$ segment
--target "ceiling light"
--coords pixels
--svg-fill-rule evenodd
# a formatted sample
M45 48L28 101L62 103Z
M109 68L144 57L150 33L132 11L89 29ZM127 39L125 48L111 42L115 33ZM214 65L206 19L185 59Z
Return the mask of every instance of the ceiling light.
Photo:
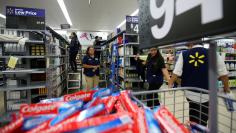
M139 9L137 9L129 16L134 16L138 15L139 11ZM126 22L126 19L122 21L117 27L117 28L121 28Z
M6 16L0 13L0 17L6 19Z
M65 18L66 18L68 25L69 23L72 27L72 22L70 18L67 10L65 4L63 0L57 0L58 4L59 4L61 9L63 13Z

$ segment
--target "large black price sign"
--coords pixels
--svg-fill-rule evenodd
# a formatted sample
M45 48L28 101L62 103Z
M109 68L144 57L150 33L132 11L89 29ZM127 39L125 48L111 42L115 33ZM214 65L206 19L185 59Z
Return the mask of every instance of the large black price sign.
M235 4L236 6L236 0L139 0L139 14L140 46L142 48L147 48L155 46L159 46L182 41L186 41L203 37L216 34L228 32L236 30L236 19L235 15L236 11Z
M45 30L45 10L43 9L41 9L27 8L17 7L7 6L6 9L6 28L21 29L38 30Z
M138 23L138 16L126 16L126 33L134 33L138 34L139 30L137 29L139 28Z

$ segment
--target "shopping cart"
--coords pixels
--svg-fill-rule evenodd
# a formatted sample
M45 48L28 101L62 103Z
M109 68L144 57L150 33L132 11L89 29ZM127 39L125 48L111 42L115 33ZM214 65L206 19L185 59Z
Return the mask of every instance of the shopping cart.
M136 101L139 106L142 106L147 107L147 102L150 107L150 103L152 103L151 109L155 108L155 100L159 100L160 104L166 107L180 122L184 124L188 121L189 121L189 117L190 117L194 118L195 117L190 115L189 114L189 110L195 111L203 114L198 116L200 117L195 118L200 121L199 122L208 124L210 119L208 121L201 118L202 116L207 115L208 117L208 114L204 114L204 109L208 109L209 105L208 107L205 103L209 100L209 91L197 88L191 87L182 87L184 88L165 89L161 90L147 91L132 92L132 98ZM236 133L236 112L232 112L228 111L225 104L225 100L232 100L232 102L236 103L236 100L227 98L225 95L219 93L218 96L218 102L217 106L218 110L218 122L218 132L223 133ZM195 103L200 105L199 109L196 110L195 108L189 108L189 103ZM190 97L195 101L186 100ZM158 98L155 97L156 94L158 94ZM151 99L150 95L152 95ZM187 96L188 98L186 98L186 94Z

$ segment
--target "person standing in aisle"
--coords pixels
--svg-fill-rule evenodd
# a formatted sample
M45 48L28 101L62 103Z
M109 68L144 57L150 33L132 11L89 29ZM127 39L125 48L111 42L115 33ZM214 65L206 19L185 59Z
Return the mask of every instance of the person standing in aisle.
M70 37L71 41L69 48L69 60L71 68L74 72L77 72L77 65L76 58L79 50L81 46L77 36L75 32L72 32Z
M99 71L100 63L99 58L95 56L95 51L93 47L91 46L87 48L86 55L83 59L83 64L84 72L86 83L86 91L88 91L94 87L96 87L98 85L99 79Z
M96 35L95 40L93 44L94 49L95 47L95 56L97 56L100 60L101 48L101 42L99 41L103 40L98 36L97 37Z
M206 49L201 45L192 45L194 46L190 49L185 51L180 54L175 66L173 73L173 74L169 83L169 88L173 87L174 80L175 82L178 77L181 77L181 86L184 87L196 87L201 88L207 90L209 90L208 71L208 50ZM189 103L189 120L205 126L207 125L208 118L208 114L209 98L207 94L203 94L201 95L199 91L187 91L185 92L187 99ZM226 68L225 64L222 58L218 55L217 56L217 64L219 79L223 82L224 86L224 91L226 92L230 92L230 90L228 84L228 72Z
M147 70L146 77L147 77L147 81L149 85L148 91L149 90L158 90L163 84L164 79L163 76L165 76L165 78L168 82L170 79L170 77L167 69L165 66L164 58L162 56L157 48L154 47L150 49L150 52L148 56L146 61L140 60L137 56L135 59L137 62L137 64L141 64L140 63L146 66ZM156 92L153 96L153 94L147 94L147 99L149 99L149 101L147 101L147 105L148 107L152 107L159 106L160 104L158 99L158 95Z

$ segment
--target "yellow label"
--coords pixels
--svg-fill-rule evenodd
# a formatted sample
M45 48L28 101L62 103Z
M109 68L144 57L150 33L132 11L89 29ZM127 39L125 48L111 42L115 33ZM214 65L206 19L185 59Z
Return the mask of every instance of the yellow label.
M17 64L18 58L16 57L11 56L8 63L8 67L13 68L15 68L16 64Z

